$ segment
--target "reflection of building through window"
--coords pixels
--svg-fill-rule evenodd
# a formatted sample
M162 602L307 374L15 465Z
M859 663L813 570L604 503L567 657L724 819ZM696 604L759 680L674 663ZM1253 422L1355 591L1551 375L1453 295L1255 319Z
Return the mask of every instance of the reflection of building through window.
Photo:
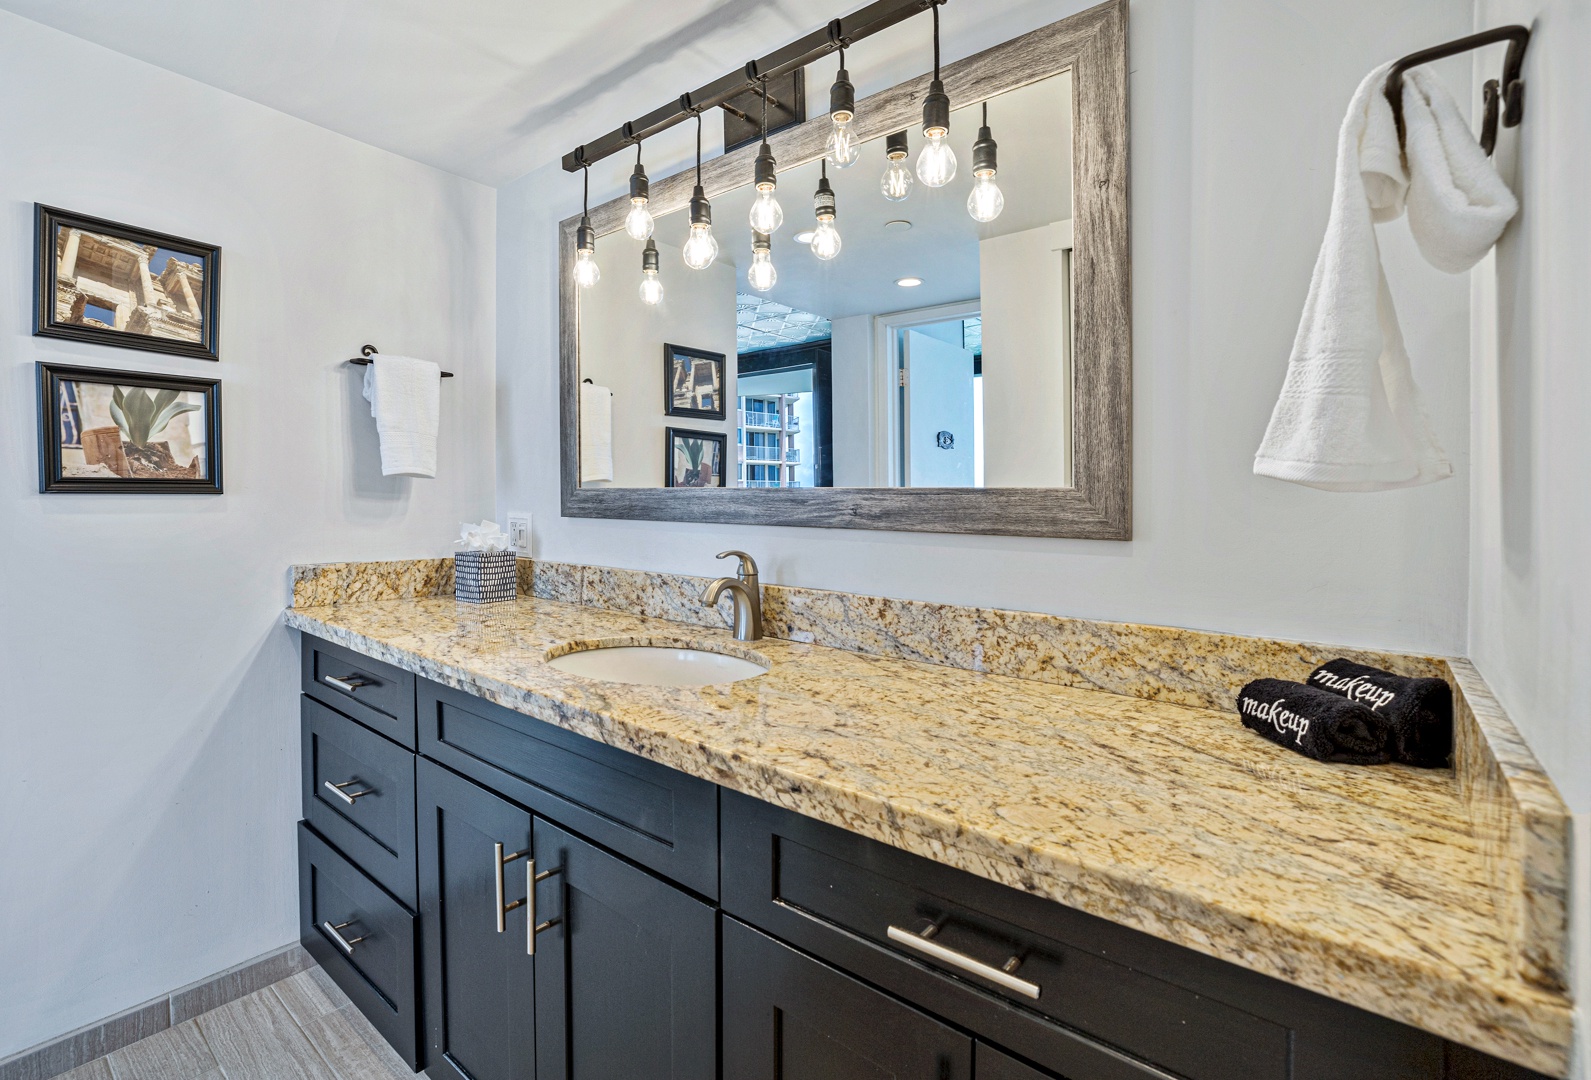
M109 236L68 228L57 233L56 321L197 343L202 340L203 265L197 258Z

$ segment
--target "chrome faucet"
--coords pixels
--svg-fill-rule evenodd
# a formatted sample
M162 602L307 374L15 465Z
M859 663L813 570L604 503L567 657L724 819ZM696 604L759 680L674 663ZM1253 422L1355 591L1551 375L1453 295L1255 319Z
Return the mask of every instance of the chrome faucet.
M763 635L761 598L757 565L750 555L741 551L731 550L718 554L717 559L738 557L740 561L736 578L722 577L710 582L700 599L707 606L716 606L725 591L729 591L733 597L734 609L733 629L736 640L745 641L759 640Z

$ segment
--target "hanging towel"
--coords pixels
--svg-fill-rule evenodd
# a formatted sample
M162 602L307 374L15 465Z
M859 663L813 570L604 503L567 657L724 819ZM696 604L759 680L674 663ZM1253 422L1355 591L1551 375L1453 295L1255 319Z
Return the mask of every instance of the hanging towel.
M580 474L582 481L613 480L612 392L609 388L582 382L580 390Z
M1332 209L1281 393L1254 463L1254 473L1328 490L1369 491L1420 485L1451 477L1452 466L1435 436L1418 391L1382 267L1374 224L1397 219L1411 202L1411 226L1426 258L1443 269L1467 268L1488 249L1512 212L1496 190L1506 191L1446 93L1430 73L1417 69L1404 76L1404 106L1409 166L1405 168L1392 111L1383 91L1388 64L1369 74L1356 91L1340 131ZM1497 229L1478 251L1475 246L1494 222ZM1458 268L1460 252L1475 256Z
M363 395L370 403L380 439L383 475L434 477L436 471L441 369L438 363L378 353L364 373Z

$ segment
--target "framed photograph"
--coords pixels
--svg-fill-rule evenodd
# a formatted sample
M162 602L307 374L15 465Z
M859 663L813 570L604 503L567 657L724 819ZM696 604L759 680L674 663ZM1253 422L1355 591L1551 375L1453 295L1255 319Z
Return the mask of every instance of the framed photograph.
M222 493L220 384L218 380L55 365L38 362L40 492L47 493Z
M219 247L36 204L35 301L35 335L212 360L218 359L217 346Z
M704 351L665 343L664 354L665 415L717 420L726 419L725 386L725 354Z
M667 448L665 486L682 488L724 487L726 444L726 434L722 432L694 431L670 427L666 429Z

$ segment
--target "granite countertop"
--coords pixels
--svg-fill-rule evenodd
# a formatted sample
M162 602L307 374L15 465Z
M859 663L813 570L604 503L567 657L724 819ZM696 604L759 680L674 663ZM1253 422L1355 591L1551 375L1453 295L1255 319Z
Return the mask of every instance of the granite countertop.
M1329 766L1296 756L1246 731L1230 713L776 639L736 644L727 632L524 595L512 603L477 608L438 597L290 608L288 625L668 766L1001 883L1055 900L1551 1074L1564 1075L1572 1029L1570 1000L1524 981L1497 889L1496 851L1477 833L1476 815L1453 771ZM592 682L550 668L547 653L570 641L613 640L754 651L772 665L762 678L699 689Z

